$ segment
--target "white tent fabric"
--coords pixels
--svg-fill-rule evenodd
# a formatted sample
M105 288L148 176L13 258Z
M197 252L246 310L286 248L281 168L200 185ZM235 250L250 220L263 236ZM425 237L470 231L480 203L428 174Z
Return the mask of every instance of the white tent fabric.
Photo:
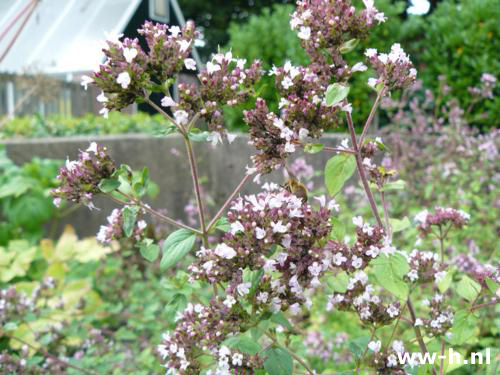
M105 38L105 33L117 34L123 31L142 0L41 0L38 4L34 12L20 34L14 45L0 64L0 72L18 73L30 68L47 73L68 73L94 70L102 60L103 56L102 49ZM0 34L4 31L20 11L27 5L30 0L0 0ZM6 49L20 25L24 16L16 23L0 42L0 55Z

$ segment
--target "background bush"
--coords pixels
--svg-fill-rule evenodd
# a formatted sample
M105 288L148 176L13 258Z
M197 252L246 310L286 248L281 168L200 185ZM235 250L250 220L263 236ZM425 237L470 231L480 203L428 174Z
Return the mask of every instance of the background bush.
M440 83L437 78L440 74L446 76L454 97L458 98L463 108L467 108L471 101L471 97L468 92L468 87L476 86L482 74L486 72L498 77L500 76L500 27L498 23L500 16L500 8L498 0L470 0L464 1L446 0L439 3L435 11L427 17L412 16L403 25L402 36L411 58L418 70L418 77L423 80L426 87L436 89ZM500 99L497 95L494 101L489 101L475 108L475 113L480 114L485 111L489 112L488 118L484 119L476 118L472 125L484 128L499 126L500 110Z

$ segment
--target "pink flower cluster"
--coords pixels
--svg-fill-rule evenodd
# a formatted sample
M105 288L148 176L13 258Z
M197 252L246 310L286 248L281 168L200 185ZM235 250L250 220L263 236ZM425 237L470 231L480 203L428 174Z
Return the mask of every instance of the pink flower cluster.
M389 90L402 89L409 87L415 83L417 72L410 60L408 56L403 50L399 44L394 44L389 54L382 53L378 54L376 49L371 48L366 50L365 55L377 74L378 78L370 78L368 81L368 85L375 89L381 84Z
M51 193L54 198L54 204L59 207L62 203L62 199L84 204L91 209L95 208L92 202L93 195L100 193L99 184L101 180L109 178L114 172L116 168L115 164L108 154L106 147L92 142L90 146L84 151L80 151L78 161L72 161L67 160L65 165L61 168L57 177L61 182L61 186L53 190Z
M418 224L417 228L422 236L425 237L432 233L432 227L443 227L448 226L460 229L467 225L470 219L470 215L464 211L448 208L436 207L433 214L425 210L419 213L415 216L415 220Z
M177 104L173 100L163 101L163 105L172 106L173 111L182 111L187 112L186 118L191 118L198 113L202 119L206 120L209 130L221 134L225 134L222 105L233 106L245 102L253 92L253 87L262 75L261 64L257 59L250 67L245 68L246 60L234 58L230 51L224 54L219 53L213 56L211 61L207 62L206 69L198 75L200 83L199 89L196 84L187 84L183 83L179 85L180 100Z
M200 279L213 284L219 282L228 282L224 304L231 307L241 298L247 299L259 311L292 309L294 313L298 313L302 305L307 302L306 291L311 288L320 284L319 279L329 265L322 250L316 244L327 237L331 229L329 218L331 210L327 207L321 207L316 211L293 194L276 186L270 186L270 191L237 199L233 204L228 216L232 229L223 237L223 242L213 249L202 249L198 252L199 262L189 267L194 279ZM244 278L243 270L247 268L253 271L264 270L257 288Z
M231 351L222 342L240 331L242 322L247 318L242 310L231 309L221 304L212 301L207 307L200 304L189 304L181 315L174 331L165 333L163 337L162 344L158 346L158 352L166 362L165 367L174 374L191 375L198 375L203 368L198 354L200 350L210 351L214 357L218 358L218 369L216 374L223 374L222 370L236 369L241 371L253 367L263 367L257 356L250 357L235 350Z
M375 8L372 1L364 0L366 8L359 13L349 0L311 0L309 1L298 1L296 10L293 14L290 22L291 28L298 31L298 35L316 70L330 82L334 77L336 81L344 81L348 79L351 73L342 55L345 43L366 38L370 30L375 24L386 21L384 15Z
M96 98L103 106L101 112L106 118L110 110L120 110L135 102L139 98L146 97L146 90L157 86L154 82L168 83L174 74L179 72L184 68L195 68L193 59L189 58L196 33L193 22L188 22L182 30L177 26L168 27L162 24L154 24L148 21L137 31L145 37L149 51L143 51L139 44L139 40L126 38L120 42L121 34L107 41L108 47L102 50L107 59L91 77L82 76L82 84L86 88L89 83L95 83L103 92Z
M493 90L495 89L497 80L495 76L491 74L487 73L483 73L481 77L481 87L469 87L469 91L472 95L479 96L484 98L493 99L494 95Z
M416 326L422 326L429 336L439 336L444 334L452 327L454 314L452 309L441 294L437 294L430 300L423 300L423 305L429 308L429 318L425 319L418 319L415 323Z
M439 257L437 253L414 250L406 257L410 266L410 270L404 278L413 283L417 282L424 283L431 281L438 283L443 279L446 274L444 270L447 267L440 264Z

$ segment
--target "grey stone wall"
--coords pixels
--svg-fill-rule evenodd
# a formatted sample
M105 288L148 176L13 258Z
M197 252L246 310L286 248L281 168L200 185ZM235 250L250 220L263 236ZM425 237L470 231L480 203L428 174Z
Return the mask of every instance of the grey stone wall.
M6 145L8 155L18 165L29 161L34 157L58 159L76 159L79 149L86 149L91 140L107 146L112 157L119 164L125 163L137 170L145 166L149 167L151 178L159 185L160 191L156 198L149 203L154 207L167 209L169 216L186 221L185 206L194 195L192 181L184 143L178 135L158 138L147 135L134 134L129 135L92 137L87 136L56 138L12 140L0 142ZM194 150L199 168L203 191L211 198L214 203L207 208L211 217L243 178L246 165L250 165L250 157L254 151L248 144L248 135L240 134L232 144L225 144L214 147L208 143L194 143ZM80 236L94 235L105 221L108 214L116 204L103 197L98 197L95 203L100 211L90 211L85 207L79 208L60 224L58 233L65 224L72 224ZM334 153L322 152L314 155L304 154L305 159L316 168L323 170L325 163ZM345 135L326 135L321 141L328 146L336 146ZM249 181L244 188L242 193L257 192L257 185ZM282 183L283 179L282 173L275 173L267 179Z

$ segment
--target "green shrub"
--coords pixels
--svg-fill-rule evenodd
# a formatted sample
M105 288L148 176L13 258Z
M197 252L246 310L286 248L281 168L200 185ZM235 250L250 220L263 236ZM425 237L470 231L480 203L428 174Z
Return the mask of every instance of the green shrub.
M419 72L419 78L423 79L425 86L434 89L438 88L439 82L436 78L440 75L446 75L448 84L451 88L453 96L458 97L463 108L467 108L471 102L472 98L468 91L469 87L477 85L483 73L490 73L498 78L500 74L500 45L499 40L500 36L498 22L500 18L500 7L497 0L469 0L465 1L443 0L438 6L434 12L426 18L412 16L406 24L406 38L410 55ZM488 110L489 114L487 119L476 118L473 125L485 128L498 126L500 113L500 99L497 95L496 100L487 102L475 108L474 112L478 114Z
M7 244L9 240L22 238L32 240L39 238L45 233L44 225L56 216L57 210L53 204L50 195L50 190L58 185L56 178L59 168L63 161L35 158L22 166L15 165L8 157L4 148L0 148L0 246Z

